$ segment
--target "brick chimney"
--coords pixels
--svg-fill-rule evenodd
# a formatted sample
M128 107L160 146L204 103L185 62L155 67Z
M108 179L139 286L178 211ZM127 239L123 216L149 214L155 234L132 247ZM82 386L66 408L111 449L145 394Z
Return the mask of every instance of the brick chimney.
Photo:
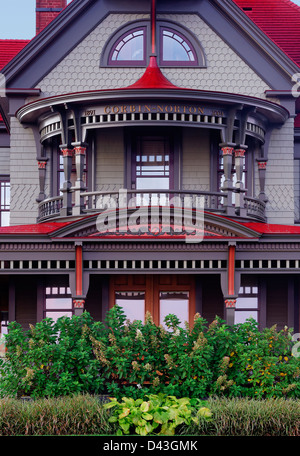
M39 34L52 20L56 18L59 13L67 6L67 0L36 0L36 34Z

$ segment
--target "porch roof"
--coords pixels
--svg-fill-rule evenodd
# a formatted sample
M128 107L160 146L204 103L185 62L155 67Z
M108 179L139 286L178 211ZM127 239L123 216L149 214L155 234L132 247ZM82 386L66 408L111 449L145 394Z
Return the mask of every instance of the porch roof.
M60 237L61 232L65 227L69 234L72 230L72 224L74 228L78 228L78 224L84 223L96 215L92 215L83 218L69 221L55 222L48 222L24 225L19 225L4 227L0 227L0 239L10 237L14 238L18 236L32 238L38 236L44 236L54 238ZM244 222L219 215L214 214L215 218L220 220L220 225L223 223L230 223L237 226L243 227L249 230L249 239L251 239L272 236L279 236L283 238L286 236L300 236L300 226L296 226L279 224L274 224L259 222ZM115 236L111 235L107 236L99 236L91 235L94 240L103 238L112 239L127 240L134 237L135 239L140 238L144 239L147 238L155 240L156 239L174 239L174 236L164 234L162 235L154 235L148 234L132 236L126 234L122 236L119 234ZM213 239L229 239L229 237L220 235L217 236L213 235ZM209 233L205 233L205 238L209 239L211 237ZM91 239L91 236L84 236L87 238ZM180 234L179 236L175 236L179 240L180 238ZM242 239L246 239L244 235ZM82 240L84 237L80 237Z

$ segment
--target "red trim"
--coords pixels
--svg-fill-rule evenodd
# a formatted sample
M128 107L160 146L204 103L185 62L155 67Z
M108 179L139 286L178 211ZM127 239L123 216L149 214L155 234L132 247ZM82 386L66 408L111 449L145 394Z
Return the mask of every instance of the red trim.
M229 299L225 300L225 303L226 309L233 308L237 307L236 306L236 299Z
M50 235L53 240L57 231L65 227L77 224L78 220L74 221L62 222L47 222L28 225L20 225L4 227L0 227L0 236L21 235L35 236L38 235ZM236 220L232 221L238 225L246 227L253 231L253 235L257 234L257 238L262 234L269 235L267 234L276 235L291 235L300 236L300 225L287 225L271 224L260 222L240 222ZM221 215L214 214L215 217L220 219L220 223L222 223L222 219L227 220L232 220L228 217L225 217ZM87 216L81 219L86 220L89 218L95 217L95 213ZM228 238L225 236L218 236L218 238ZM139 236L136 238L146 237L146 235ZM168 236L173 239L174 239L174 236ZM209 235L208 231L205 235ZM121 235L116 237L121 238ZM109 236L103 236L107 238ZM155 235L150 237L156 237ZM250 236L253 240L253 236Z
M74 309L83 309L85 304L85 300L83 299L74 299L73 302Z
M229 245L228 260L228 295L231 296L235 294L235 246L231 245L230 247Z
M150 59L149 65L140 79L132 85L125 88L128 89L149 89L147 88L156 89L180 89L170 82L162 73L157 63L157 60L155 56L151 56Z
M76 252L76 295L78 296L82 296L83 290L83 273L82 254L82 246L78 244L75 248Z
M152 54L154 55L156 52L156 0L152 0L151 9L151 39L152 45L151 43L152 49Z

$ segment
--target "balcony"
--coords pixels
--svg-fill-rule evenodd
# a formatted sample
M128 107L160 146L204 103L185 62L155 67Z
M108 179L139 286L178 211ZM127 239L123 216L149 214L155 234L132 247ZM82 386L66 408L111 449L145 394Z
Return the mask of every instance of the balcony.
M76 218L87 215L99 213L103 213L104 211L126 209L130 212L142 208L160 207L163 208L182 208L195 211L200 210L235 218L264 222L265 220L265 203L259 199L247 197L241 192L235 189L231 192L215 192L197 191L173 190L135 190L105 191L86 192L74 187L71 190L71 194L74 193L73 204L69 208L65 203L64 195L46 199L39 203L38 210L38 222L59 219L72 216Z

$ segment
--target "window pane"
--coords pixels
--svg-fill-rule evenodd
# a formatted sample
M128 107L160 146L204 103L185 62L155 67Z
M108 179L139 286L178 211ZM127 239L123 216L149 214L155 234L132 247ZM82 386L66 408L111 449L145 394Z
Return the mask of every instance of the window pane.
M189 43L185 38L174 32L170 30L163 30L163 42L162 44L163 48L162 55L162 60L166 62L190 62L196 63L196 57L194 51Z
M68 309L72 309L72 299L70 298L46 298L46 308L47 310Z
M255 319L255 321L258 321L258 312L256 311L236 311L235 314L235 319L234 323L236 324L240 324L245 322L247 319L251 318L251 317Z
M133 291L135 292L115 292L115 304L121 307L125 313L126 317L131 321L136 320L140 320L144 323L145 311L145 292L139 292Z
M185 48L177 41L173 38L168 36L164 36L163 39L163 60L168 61L190 61L189 56Z
M119 41L115 47L112 52L112 58L111 56L112 61L144 61L144 30L139 30L134 32L131 32L125 36Z
M181 327L184 327L184 322L189 320L189 292L160 292L160 322L165 328L164 320L167 315L171 314L175 314L179 318Z
M47 318L51 318L55 323L57 320L57 319L64 316L70 318L72 317L72 312L65 311L57 312L59 311L54 312L48 311L50 312L46 312L45 317Z
M0 213L0 226L4 226L3 227L11 225L10 224L10 212L7 211L3 212L5 211L1 212Z
M239 309L246 309L244 308L251 309L257 309L258 307L258 298L256 297L239 297L237 300L236 304L236 308Z

